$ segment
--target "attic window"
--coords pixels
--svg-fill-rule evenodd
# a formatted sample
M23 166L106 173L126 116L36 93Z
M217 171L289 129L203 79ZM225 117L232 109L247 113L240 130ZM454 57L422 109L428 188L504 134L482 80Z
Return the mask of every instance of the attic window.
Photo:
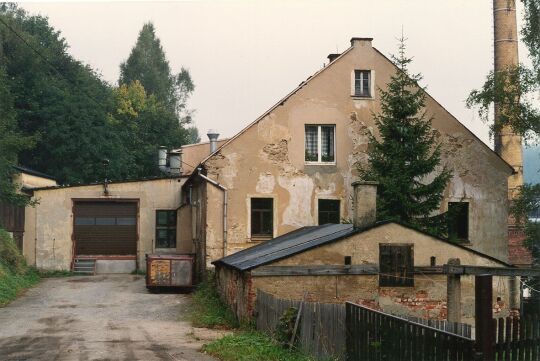
M414 269L413 246L412 244L379 244L379 264L380 268L379 279L379 287L414 287Z
M469 214L469 202L449 202L448 205L447 222L448 220L448 238L451 240L463 241L467 241L469 237L469 226L468 222Z
M354 96L361 97L371 97L371 71L367 70L354 70Z

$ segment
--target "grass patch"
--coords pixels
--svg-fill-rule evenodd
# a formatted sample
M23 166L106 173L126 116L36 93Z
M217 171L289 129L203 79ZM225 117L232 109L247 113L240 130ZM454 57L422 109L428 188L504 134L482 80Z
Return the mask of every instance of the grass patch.
M255 331L245 331L224 337L204 346L203 351L224 361L315 361L313 357L297 351L291 351L282 347L282 346L263 333Z
M134 275L139 275L146 276L146 271L144 270L139 269L132 271L131 274Z
M66 270L39 270L39 273L40 277L45 278L68 277L77 275L74 272Z
M193 295L192 306L189 318L192 323L195 327L215 328L224 329L230 329L239 327L239 323L234 314L227 305L221 300L217 291L214 273L208 273L207 279L199 284Z
M40 278L39 272L34 268L27 266L24 258L19 251L15 243L9 234L0 228L0 307L4 306L17 297L23 291L39 282Z

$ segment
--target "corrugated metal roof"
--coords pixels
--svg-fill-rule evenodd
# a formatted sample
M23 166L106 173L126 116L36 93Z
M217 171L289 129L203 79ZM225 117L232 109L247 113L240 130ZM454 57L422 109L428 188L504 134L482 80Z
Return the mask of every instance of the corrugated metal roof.
M224 264L230 267L243 271L267 264L275 261L304 251L323 244L331 242L355 232L352 224L327 224L320 226L311 226L298 229L266 242L238 252L213 262L215 264Z

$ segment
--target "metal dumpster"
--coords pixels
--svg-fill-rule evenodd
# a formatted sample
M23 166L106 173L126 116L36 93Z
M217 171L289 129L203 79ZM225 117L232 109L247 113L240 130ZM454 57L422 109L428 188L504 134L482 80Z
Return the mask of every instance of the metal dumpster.
M149 289L154 289L160 287L192 287L193 282L194 255L167 255L163 254L159 255L153 254L146 254L147 271L146 278L146 287Z

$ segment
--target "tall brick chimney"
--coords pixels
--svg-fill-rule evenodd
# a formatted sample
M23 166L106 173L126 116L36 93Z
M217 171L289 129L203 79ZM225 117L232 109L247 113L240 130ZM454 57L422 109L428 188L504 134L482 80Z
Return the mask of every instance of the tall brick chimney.
M495 72L503 71L518 65L518 39L516 13L516 0L493 0L494 28L494 68ZM511 175L508 180L508 197L511 201L516 195L516 189L523 184L523 171L522 148L521 137L513 132L510 127L505 127L495 135L495 151L507 162L514 168L515 174ZM495 104L495 120L497 120L503 110L501 104Z

